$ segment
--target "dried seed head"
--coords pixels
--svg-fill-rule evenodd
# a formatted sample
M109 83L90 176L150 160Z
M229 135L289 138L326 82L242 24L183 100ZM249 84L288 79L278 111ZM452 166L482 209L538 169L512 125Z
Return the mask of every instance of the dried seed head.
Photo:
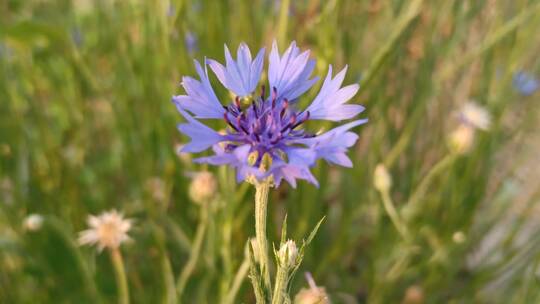
M295 297L294 302L296 304L330 304L329 298L325 290L326 289L322 287L318 287L314 289L312 288L306 289L308 288L302 288Z
M294 302L296 304L330 304L330 300L326 291L324 287L318 287L309 272L306 273L306 278L308 281L310 288L302 288L295 297Z
M103 251L103 248L116 249L124 242L130 239L127 233L130 229L132 225L132 221L129 219L124 219L122 214L118 213L115 209L108 212L105 212L98 216L89 215L87 222L90 227L90 229L80 232L78 241L80 245L97 245L99 251Z
M216 193L218 187L217 182L213 174L205 171L196 174L190 185L189 190L189 195L192 201L197 204L204 204L211 200L211 199L215 197Z

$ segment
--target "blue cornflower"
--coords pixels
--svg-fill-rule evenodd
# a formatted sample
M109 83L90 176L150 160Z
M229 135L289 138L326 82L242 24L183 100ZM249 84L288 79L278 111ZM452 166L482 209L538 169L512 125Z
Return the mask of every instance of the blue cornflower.
M216 165L228 165L236 169L238 181L261 181L271 177L277 186L284 179L295 188L297 179L304 179L318 186L317 181L310 171L318 159L324 159L328 162L347 167L352 167L352 162L346 154L348 148L354 145L359 136L349 130L368 121L366 119L355 120L321 134L314 134L303 128L304 123L310 120L320 120L339 121L351 119L364 110L364 106L353 104L346 104L357 92L360 87L356 84L341 87L347 68L333 76L331 65L318 95L304 111L298 109L297 98L313 86L318 78L310 78L315 66L315 61L309 58L309 51L300 52L294 41L280 57L275 40L269 56L268 77L270 91L268 93L263 85L259 94L255 93L263 70L265 49L261 49L253 60L248 47L242 43L238 49L236 61L233 59L227 47L225 47L226 66L214 60L204 60L204 67L195 59L195 65L200 81L190 77L183 77L182 83L187 95L174 96L172 100L181 114L188 121L178 126L180 131L191 138L190 142L184 146L183 152L201 152L212 147L215 154L211 156L198 158L195 162ZM228 105L221 105L208 79L207 65L211 68L220 82L236 96ZM202 123L197 119L221 119L228 125L227 131L219 133Z
M521 94L525 96L532 95L540 86L540 81L530 74L522 71L518 71L520 72L515 73L513 79L513 85L516 90Z
M84 42L84 36L82 31L77 27L76 27L72 29L70 33L71 34L71 38L76 47L81 48Z
M198 48L198 40L196 36L193 32L189 31L185 34L184 40L186 48L189 54L193 54Z

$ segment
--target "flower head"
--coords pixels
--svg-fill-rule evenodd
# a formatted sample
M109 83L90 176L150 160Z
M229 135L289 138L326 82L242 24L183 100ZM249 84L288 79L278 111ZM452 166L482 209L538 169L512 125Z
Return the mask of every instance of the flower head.
M313 278L308 271L305 275L309 285L309 288L302 288L295 297L294 302L296 304L327 304L331 303L327 293L324 287L317 286Z
M130 239L127 233L130 229L132 225L132 221L129 219L124 219L122 214L118 213L115 209L108 212L105 212L98 216L89 215L87 222L90 227L90 229L80 232L78 242L82 245L97 245L99 251L101 251L105 248L114 249L118 248L122 243Z
M491 117L488 111L484 108L473 102L466 102L463 106L460 112L460 117L463 123L472 127L476 129L486 130L490 127L491 123Z
M299 109L297 99L314 85L318 78L310 77L315 67L315 61L309 58L309 51L300 52L294 41L281 56L274 41L269 57L268 75L269 91L263 85L259 93L255 92L263 71L265 48L261 49L253 60L248 46L242 43L238 49L236 61L232 57L229 51L225 46L226 66L214 60L205 60L203 67L197 60L195 65L199 78L183 77L182 85L187 95L173 96L173 101L187 122L179 125L179 130L192 139L181 151L194 153L204 151L212 147L215 155L194 159L195 162L216 165L228 165L236 169L238 181L249 180L261 181L271 177L277 186L284 179L295 188L297 179L304 179L318 186L317 181L309 170L320 159L324 159L328 162L347 167L352 167L352 163L346 153L359 137L349 130L368 121L365 119L355 120L321 134L315 134L304 128L306 122L310 120L321 120L340 121L353 118L365 109L360 105L346 104L356 93L359 88L357 84L341 87L347 68L333 76L331 65L318 95L304 111ZM208 65L222 84L236 96L226 106L220 102L211 86L207 70ZM199 119L220 119L229 127L224 133L219 133L202 123Z
M488 130L491 124L491 116L487 110L481 106L473 102L466 102L459 112L459 117L461 121L455 130L450 133L447 140L449 147L454 153L461 154L465 154L472 148L477 130L481 130L485 131Z
M192 54L198 50L198 40L196 34L190 31L186 32L184 39L185 46L189 54Z
M23 227L25 230L32 231L36 231L40 230L43 224L44 219L42 215L38 214L30 214L24 219L23 223Z
M532 75L524 71L520 71L514 74L512 83L514 88L522 95L527 96L531 95L540 88L540 81Z
M216 195L217 187L218 187L216 179L212 173L205 171L196 174L193 179L189 187L189 195L192 201L198 204L204 204L211 200Z

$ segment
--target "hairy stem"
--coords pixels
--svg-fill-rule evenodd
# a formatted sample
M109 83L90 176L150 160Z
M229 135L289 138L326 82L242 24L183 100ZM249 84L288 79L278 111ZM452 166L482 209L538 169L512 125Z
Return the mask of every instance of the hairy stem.
M274 292L272 298L272 304L280 304L284 303L284 300L286 295L286 291L287 277L288 271L284 267L280 266L277 271L274 289Z
M255 203L255 222L256 236L258 251L256 254L258 257L261 273L264 281L264 285L267 290L271 290L270 276L269 271L268 244L266 234L266 229L267 207L270 184L270 181L265 181L256 184Z

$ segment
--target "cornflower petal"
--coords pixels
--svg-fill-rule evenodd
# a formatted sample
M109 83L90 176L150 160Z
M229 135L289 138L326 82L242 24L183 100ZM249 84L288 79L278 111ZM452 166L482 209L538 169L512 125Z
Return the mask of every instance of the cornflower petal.
M183 124L179 124L178 127L179 131L185 134L191 138L190 142L184 146L182 148L180 152L201 152L205 150L224 139L224 136L218 133L195 119L179 107L178 110L184 117L188 122Z
M343 69L332 79L332 67L330 64L328 71L328 73L320 91L310 106L305 110L311 112L311 119L322 119L326 120L337 121L349 119L357 115L363 111L364 107L360 105L343 105L348 101L356 94L359 88L359 84L355 84L340 88L345 76L347 70L347 66Z
M254 60L252 61L251 53L247 45L242 42L237 51L237 62L233 59L227 46L225 45L225 51L226 67L215 60L208 60L208 64L221 83L228 89L240 97L248 96L254 92L259 81L262 71L265 48L261 49Z
M217 98L209 81L206 68L203 70L200 64L197 60L194 60L197 72L201 80L199 81L193 78L186 76L182 78L182 85L188 95L179 95L172 98L173 102L179 107L192 113L198 118L211 118L215 119L223 117L224 110L221 104Z
M293 41L291 44L280 58L276 40L274 41L272 47L271 53L269 57L269 68L268 76L270 88L275 88L279 94L277 98L286 98L289 100L294 100L310 88L319 78L309 79L315 66L315 61L309 59L310 52L306 51L300 54L300 50Z

